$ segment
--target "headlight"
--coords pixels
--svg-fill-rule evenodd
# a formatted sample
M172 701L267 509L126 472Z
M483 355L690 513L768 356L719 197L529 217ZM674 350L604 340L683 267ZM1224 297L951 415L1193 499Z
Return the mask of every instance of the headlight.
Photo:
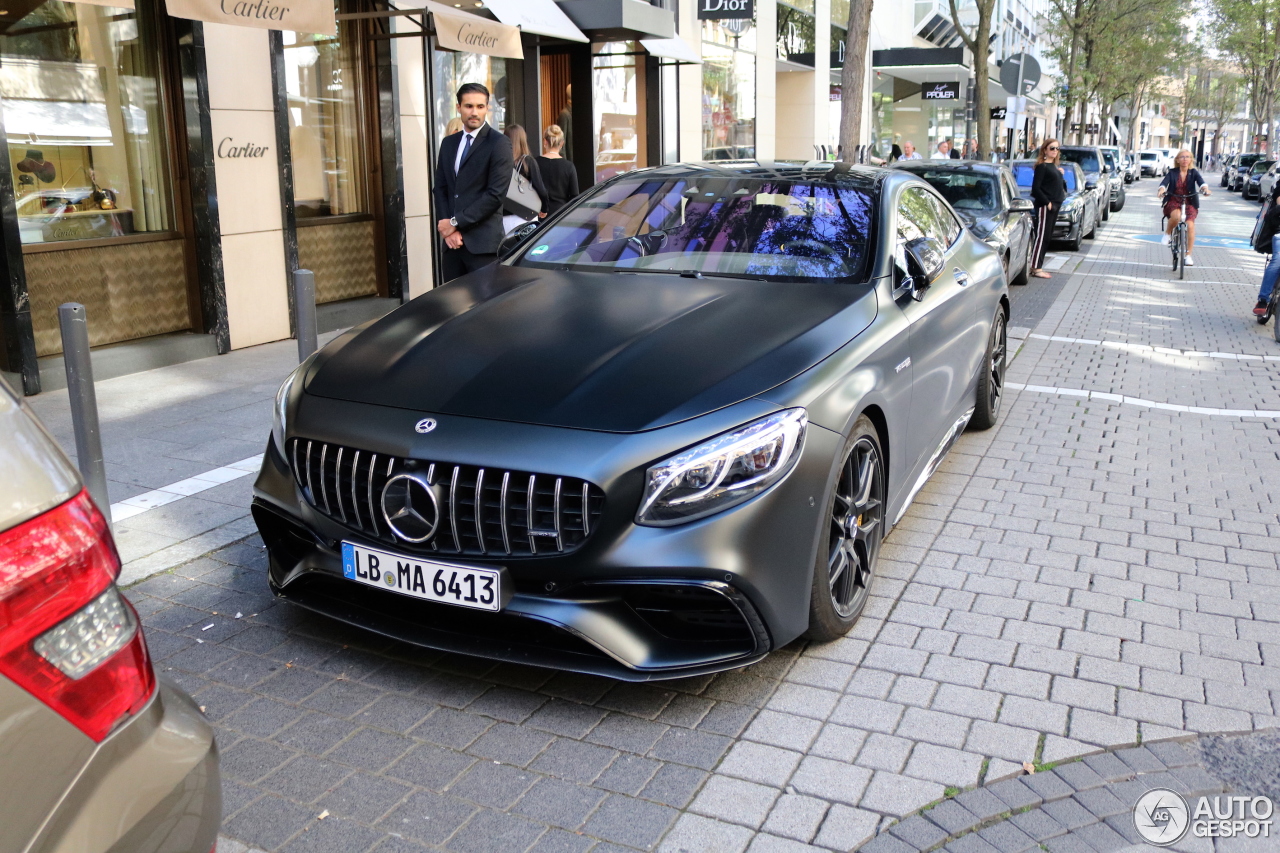
M768 489L786 476L799 458L807 423L806 411L798 408L776 413L752 422L652 466L647 470L644 496L636 518L637 523L650 526L669 526L701 518L739 504Z
M285 431L287 412L292 386L308 362L304 363L296 368L285 380L278 391L275 400L272 436L278 451L287 461L288 458L285 447Z

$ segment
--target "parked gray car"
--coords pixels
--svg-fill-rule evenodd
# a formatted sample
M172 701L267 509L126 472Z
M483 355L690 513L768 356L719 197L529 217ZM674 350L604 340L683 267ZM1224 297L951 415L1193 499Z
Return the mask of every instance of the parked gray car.
M221 790L213 731L189 696L173 684L156 677L136 613L115 586L120 564L108 526L65 456L4 381L0 380L0 619L0 851L19 853L212 853L221 817Z

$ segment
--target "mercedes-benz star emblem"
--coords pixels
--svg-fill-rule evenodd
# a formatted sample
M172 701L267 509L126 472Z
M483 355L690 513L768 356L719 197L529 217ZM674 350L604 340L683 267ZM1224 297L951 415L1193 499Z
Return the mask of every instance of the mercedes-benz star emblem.
M414 543L423 543L430 539L435 532L439 521L438 499L424 477L413 473L401 473L390 478L382 491L381 502L384 519L393 532L403 540Z
M437 420L430 418L424 418L416 423L415 427L415 431L420 434L424 434L432 432L437 426Z

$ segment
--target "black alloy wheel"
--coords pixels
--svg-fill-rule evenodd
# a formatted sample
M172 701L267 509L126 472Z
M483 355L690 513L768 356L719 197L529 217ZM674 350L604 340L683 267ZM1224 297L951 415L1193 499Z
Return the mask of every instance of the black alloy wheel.
M821 642L837 639L849 631L866 605L885 528L885 471L878 435L872 422L865 415L858 418L848 441L833 492L827 502L824 549L820 547L811 596L809 639Z
M970 422L972 428L983 430L993 427L998 420L1003 393L1007 363L1007 323L1003 307L996 311L991 334L983 365L983 373L979 378L976 393L974 414Z

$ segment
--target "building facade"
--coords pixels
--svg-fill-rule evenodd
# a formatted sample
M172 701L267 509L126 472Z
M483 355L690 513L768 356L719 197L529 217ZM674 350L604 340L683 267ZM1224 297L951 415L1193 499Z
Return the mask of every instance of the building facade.
M332 14L321 33L262 29L235 21L194 21L172 15L167 0L16 0L0 22L0 129L9 155L0 161L0 371L27 394L52 385L61 371L57 305L72 301L86 305L96 361L121 352L144 352L143 366L280 340L293 335L292 271L313 270L318 304L353 323L437 286L440 250L430 196L435 153L455 112L454 93L462 82L482 82L492 91L492 126L522 125L534 149L548 124L562 125L582 189L623 171L682 160L806 160L836 156L848 0L481 0L448 4L417 0L309 0ZM963 98L972 71L941 0L877 6L869 35L863 141L882 154L909 137L925 152L941 138L968 136L963 102L925 100L926 84L949 83ZM1029 0L999 0L1001 49L1034 45ZM458 29L487 29L483 48L456 41ZM1004 104L993 82L992 105Z

